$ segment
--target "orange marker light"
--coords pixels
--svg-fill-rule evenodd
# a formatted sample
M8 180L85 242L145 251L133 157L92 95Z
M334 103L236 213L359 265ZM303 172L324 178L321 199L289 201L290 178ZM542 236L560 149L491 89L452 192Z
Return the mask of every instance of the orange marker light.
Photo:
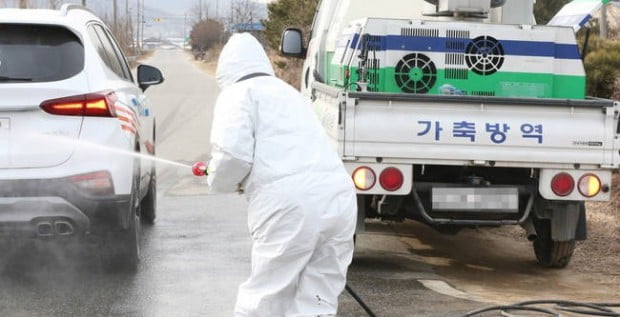
M376 176L374 172L369 167L364 166L360 167L353 171L352 177L356 188L360 190L365 191L371 189L375 185L376 181Z

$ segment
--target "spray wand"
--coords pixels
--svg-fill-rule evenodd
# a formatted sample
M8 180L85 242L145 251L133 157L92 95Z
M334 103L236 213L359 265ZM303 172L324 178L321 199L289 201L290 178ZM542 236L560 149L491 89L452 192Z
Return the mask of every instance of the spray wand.
M208 170L207 172L208 167L206 163L202 162L199 161L199 162L194 163L192 167L192 173L196 176L207 176L208 174Z

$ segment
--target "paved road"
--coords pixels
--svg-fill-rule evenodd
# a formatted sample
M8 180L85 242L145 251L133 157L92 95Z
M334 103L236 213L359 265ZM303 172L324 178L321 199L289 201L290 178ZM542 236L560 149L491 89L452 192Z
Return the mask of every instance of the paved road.
M96 248L62 249L44 246L44 250L25 250L8 264L0 276L0 316L232 316L237 286L248 276L250 267L249 255L251 242L247 231L244 198L236 195L207 195L204 186L186 170L160 164L158 168L159 179L157 224L144 228L143 257L138 274L105 274L99 267ZM370 233L359 236L354 262L350 269L349 284L363 297L379 316L454 316L483 304L439 294L425 287L424 283L442 286L430 265L421 260L402 239L394 234L395 229L390 225L375 223L369 225ZM168 159L189 162L206 157L213 104L218 92L214 79L195 65L184 52L176 50L158 51L147 63L161 68L167 78L165 84L150 88L148 93L154 104L158 127L158 155ZM366 316L348 294L342 294L340 316Z

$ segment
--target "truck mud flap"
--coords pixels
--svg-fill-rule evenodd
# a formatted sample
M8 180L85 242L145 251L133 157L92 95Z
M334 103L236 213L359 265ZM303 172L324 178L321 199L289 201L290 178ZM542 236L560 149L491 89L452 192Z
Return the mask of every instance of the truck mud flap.
M535 217L542 219L549 219L551 222L551 239L558 242L574 240L585 240L587 237L586 215L584 203L575 201L568 202L564 201L551 201L542 199L538 199L535 208Z

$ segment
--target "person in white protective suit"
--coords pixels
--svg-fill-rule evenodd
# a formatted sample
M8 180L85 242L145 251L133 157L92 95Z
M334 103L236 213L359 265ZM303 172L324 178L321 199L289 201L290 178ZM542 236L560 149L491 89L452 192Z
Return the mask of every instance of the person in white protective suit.
M276 77L263 48L255 38L248 34L236 34L231 37L221 53L215 76L222 90L216 103L211 133L212 159L209 164L208 184L213 192L235 192L241 185L248 200L248 226L253 241L251 275L239 288L234 316L320 316L337 314L337 297L345 287L347 269L352 258L357 209L354 186L307 101L298 91Z

